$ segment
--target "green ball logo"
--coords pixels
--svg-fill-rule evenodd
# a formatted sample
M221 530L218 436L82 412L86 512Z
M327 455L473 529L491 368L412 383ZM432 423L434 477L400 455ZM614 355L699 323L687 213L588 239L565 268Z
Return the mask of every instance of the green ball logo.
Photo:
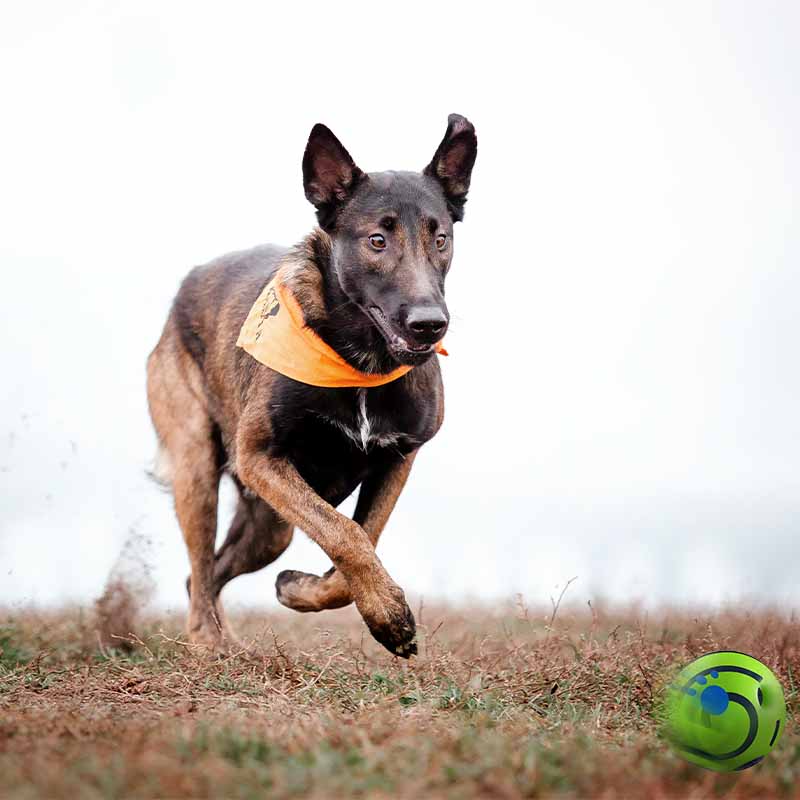
M761 762L777 743L785 727L786 711L782 687L775 676L763 663L746 654L730 651L721 651L704 655L683 668L666 691L664 720L666 736L680 756L702 767L721 772L747 769Z

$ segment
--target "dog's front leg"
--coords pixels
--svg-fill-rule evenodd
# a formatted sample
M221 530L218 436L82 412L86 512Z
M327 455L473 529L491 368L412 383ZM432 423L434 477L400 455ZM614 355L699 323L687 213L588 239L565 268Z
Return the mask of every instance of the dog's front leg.
M405 456L398 454L381 469L367 478L361 486L353 519L356 523L360 524L375 547L405 485L416 455L415 451ZM276 586L278 598L283 605L302 612L318 611L346 606L353 600L346 580L340 571L333 567L321 576L294 570L285 570L278 575Z
M350 594L373 636L391 652L406 658L416 652L414 618L406 602L402 589L394 583L377 557L373 544L362 526L339 512L316 493L287 460L273 456L261 448L250 444L246 436L239 435L237 446L237 472L243 483L258 494L287 521L305 531L326 553L346 581Z

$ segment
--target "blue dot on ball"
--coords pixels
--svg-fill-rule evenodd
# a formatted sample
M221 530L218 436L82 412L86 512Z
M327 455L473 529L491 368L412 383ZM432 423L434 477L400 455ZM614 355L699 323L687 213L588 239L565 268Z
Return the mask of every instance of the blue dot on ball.
M729 704L728 693L720 686L712 685L703 690L700 699L703 710L712 715L720 715L726 710Z

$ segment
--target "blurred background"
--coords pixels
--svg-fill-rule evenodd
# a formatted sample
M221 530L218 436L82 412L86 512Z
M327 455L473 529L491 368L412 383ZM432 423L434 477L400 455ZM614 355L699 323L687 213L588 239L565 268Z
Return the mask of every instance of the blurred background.
M330 125L364 170L423 168L444 133L448 112L465 113L478 129L479 151L465 222L457 227L447 299L454 316L444 368L447 417L440 435L425 448L378 549L393 576L413 598L488 601L521 593L527 603L546 603L574 576L567 599L714 604L743 601L793 605L800 601L797 538L800 533L799 212L800 188L800 105L798 101L800 6L794 3L495 3L472 10L466 3L338 4L155 3L157 2L7 4L0 14L0 360L0 604L86 602L96 597L131 536L152 570L152 602L162 607L184 608L188 561L169 498L145 477L156 447L146 408L144 367L180 281L191 265L268 240L291 245L312 228L314 212L303 196L300 163L308 131L317 120ZM226 589L228 604L274 604L274 579L279 569L325 570L329 562L300 532L284 557L259 574L239 578ZM231 486L224 486L220 537L232 510Z

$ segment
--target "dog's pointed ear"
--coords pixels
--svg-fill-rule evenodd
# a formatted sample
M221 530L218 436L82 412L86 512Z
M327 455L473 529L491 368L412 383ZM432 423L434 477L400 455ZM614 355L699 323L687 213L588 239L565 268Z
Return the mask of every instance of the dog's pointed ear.
M302 164L305 194L308 200L316 207L318 218L322 229L330 230L342 205L351 197L356 187L366 176L355 164L348 152L330 129L318 122L312 129L305 151Z
M429 165L423 170L423 174L435 178L443 188L453 220L458 222L463 218L464 206L477 153L477 139L474 127L465 117L457 114L449 114L447 130Z

